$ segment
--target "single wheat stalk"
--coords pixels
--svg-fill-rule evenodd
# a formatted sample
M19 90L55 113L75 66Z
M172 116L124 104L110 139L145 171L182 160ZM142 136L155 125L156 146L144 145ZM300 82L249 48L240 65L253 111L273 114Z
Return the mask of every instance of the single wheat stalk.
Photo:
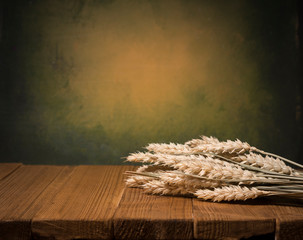
M227 140L226 142L210 143L199 145L193 148L197 152L205 153L210 152L217 154L243 154L246 152L253 151L256 149L255 148L251 146L246 142L241 142L241 141L237 139L236 141Z
M214 202L229 201L244 201L248 199L254 199L258 197L270 196L277 195L291 197L302 198L303 194L301 189L285 189L273 188L264 186L250 187L251 188L245 187L230 185L232 186L224 186L219 188L209 189L199 189L197 190L189 188L184 188L184 186L172 185L166 182L159 180L151 180L141 186L144 190L145 193L160 195L174 195L191 196L193 195L200 199L206 200L210 200Z
M207 143L195 146L196 147L191 147L188 145L184 144L176 144L172 143L168 144L159 144L155 143L149 144L146 148L147 150L151 152L171 154L201 154L205 153L226 154L243 154L243 153L256 150L256 148L252 147L247 143L245 142L241 142L241 141L237 139L236 141L227 140L226 142L219 142Z
M293 176L287 175L273 174L275 175L271 174L267 174L259 173L261 174L256 174L257 176L267 178L284 179L292 182L295 181L299 182L303 182L303 177L301 176Z
M210 200L215 202L226 201L233 201L240 200L244 201L248 199L252 199L256 198L260 196L266 196L271 194L271 192L267 191L260 190L254 187L250 188L246 187L234 186L224 186L226 187L218 188L213 189L215 190L203 189L197 190L194 194L197 198L205 200Z
M142 185L143 188L145 193L161 195L179 195L188 196L193 194L187 189L182 186L175 185L171 185L167 183L160 180L152 180Z
M212 137L202 136L201 135L201 139L193 139L189 141L185 142L185 145L187 145L191 147L195 147L199 145L206 144L218 144L220 142L217 138L210 136Z
M195 150L187 145L170 143L171 144L164 144L152 143L145 147L149 152L168 154L177 154L175 155L182 154L193 154L197 153Z
M245 164L253 166L270 171L289 175L298 175L294 169L286 165L283 161L278 158L274 158L269 156L263 156L260 154L252 153L251 151L251 153L243 155L239 155L231 158L232 160Z
M285 192L293 192L295 190L299 190L303 195L302 189L303 191L303 185L301 184L294 184L290 185L284 184L282 185L274 186L270 185L272 186L255 186L259 189L266 190L276 191Z
M288 159L272 153L266 152L262 150L258 149L256 149L253 151L260 153L264 155L267 155L278 158L282 160L298 167L303 168L303 165L300 164L295 162Z

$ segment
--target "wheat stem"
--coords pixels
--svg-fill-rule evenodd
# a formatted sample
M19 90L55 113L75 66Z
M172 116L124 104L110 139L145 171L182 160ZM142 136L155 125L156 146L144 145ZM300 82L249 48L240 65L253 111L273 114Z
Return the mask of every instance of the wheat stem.
M275 187L277 188L273 188L265 186L257 186L256 188L260 190L269 191L284 193L294 193L299 194L303 196L303 194L302 189L286 189Z
M262 177L271 178L286 179L292 180L303 181L303 178L301 177L297 177L285 175L283 176L284 175L279 175L273 174L275 175L267 174L257 174L257 176Z

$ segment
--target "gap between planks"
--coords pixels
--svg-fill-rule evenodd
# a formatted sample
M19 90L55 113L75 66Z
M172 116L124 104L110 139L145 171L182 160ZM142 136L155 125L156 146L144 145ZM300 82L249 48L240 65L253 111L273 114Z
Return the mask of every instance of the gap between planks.
M125 171L135 169L131 166L77 166L74 170L70 177L66 182L62 188L56 195L52 201L52 205L42 207L32 220L32 232L34 238L47 237L52 236L59 239L71 239L75 238L92 239L107 239L113 237L112 220L113 215L121 199L124 187L123 174Z
M193 237L192 198L177 197L163 196L148 195L142 192L142 189L126 188L113 218L114 232L114 237L117 239L192 239Z
M15 171L24 164L18 163L0 163L0 181L4 179L14 172Z
M37 165L23 165L0 182L0 236L4 239L29 239L31 231L31 220L36 213L43 205L48 203L55 192L56 188L60 186L60 182L57 181L66 177L66 173L70 170L70 167ZM47 188L49 193L50 194L45 194ZM49 188L51 182L53 188Z

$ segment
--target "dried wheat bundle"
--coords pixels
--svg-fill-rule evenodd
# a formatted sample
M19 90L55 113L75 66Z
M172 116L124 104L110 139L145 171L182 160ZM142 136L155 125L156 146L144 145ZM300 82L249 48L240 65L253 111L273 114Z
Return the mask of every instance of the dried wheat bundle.
M183 144L174 144L176 143L164 144L153 143L146 146L147 152L139 152L131 154L125 160L131 162L147 164L140 167L135 172L126 172L130 175L126 180L127 186L143 188L144 192L151 194L170 195L179 195L195 197L205 200L218 201L244 200L264 196L280 195L292 197L303 197L303 178L302 174L286 164L286 162L303 168L302 165L282 157L258 149L245 142L238 140L233 141L229 140L221 142L216 137L210 137L202 136L201 139L193 139Z
M217 179L206 178L195 176L196 175L185 174L179 171L174 170L172 171L164 171L160 170L152 173L150 172L141 172L141 173L137 171L136 172L128 171L129 174L133 174L134 176L138 175L139 176L145 176L147 180L151 180L150 177L154 178L158 180L171 186L176 186L185 188L189 192L193 193L197 188L213 188L226 185L226 183ZM203 179L203 181L200 180Z

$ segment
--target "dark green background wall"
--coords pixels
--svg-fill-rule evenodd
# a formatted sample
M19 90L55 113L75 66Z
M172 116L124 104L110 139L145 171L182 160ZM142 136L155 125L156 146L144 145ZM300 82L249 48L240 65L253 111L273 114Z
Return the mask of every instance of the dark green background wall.
M300 89L299 56L298 10L297 1L265 0L198 1L186 0L163 1L159 0L39 0L7 1L2 2L1 31L1 162L10 162L61 164L122 164L121 157L138 150L150 142L183 142L203 134L215 136L223 140L238 138L260 148L300 161L301 130Z

